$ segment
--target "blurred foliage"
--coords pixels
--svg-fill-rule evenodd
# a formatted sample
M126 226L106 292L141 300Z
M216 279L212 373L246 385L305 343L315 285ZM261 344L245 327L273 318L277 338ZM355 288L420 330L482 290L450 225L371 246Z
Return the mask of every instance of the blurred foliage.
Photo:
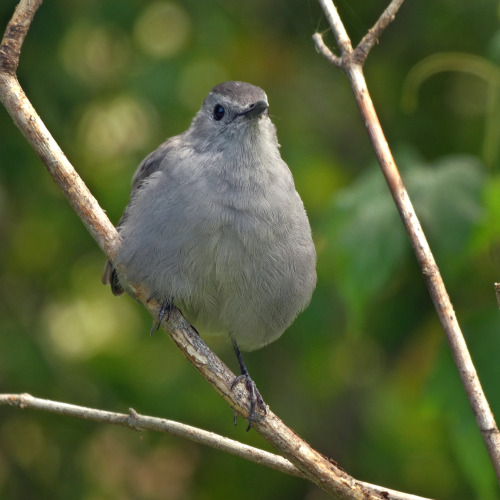
M114 223L127 203L130 178L138 162L167 137L185 130L209 88L226 79L247 80L267 90L282 149L310 215L319 257L319 283L311 304L279 341L246 357L247 365L270 407L321 452L333 458L357 478L412 493L444 499L499 498L494 474L413 253L378 167L344 75L316 54L310 36L321 29L331 45L334 41L316 2L252 1L46 0L39 10L23 48L18 77L41 116ZM175 419L269 449L255 432L244 433L244 422L233 428L231 411L162 333L149 338L150 316L126 296L118 299L99 283L104 258L5 111L0 113L0 392L28 392L36 396L117 411L135 408L138 412ZM500 124L498 76L500 59L499 3L492 0L427 1L407 2L368 58L366 76L375 104L446 283L493 411L500 415L499 314L492 283L500 280ZM130 431L63 417L2 407L0 414L0 499L142 499L277 498L319 500L327 497L311 484L173 437ZM354 42L359 41L389 1L340 1L338 7ZM207 339L211 346L236 371L231 347L222 339ZM5 0L0 4L0 19L4 27L17 2ZM402 103L415 103L410 113Z

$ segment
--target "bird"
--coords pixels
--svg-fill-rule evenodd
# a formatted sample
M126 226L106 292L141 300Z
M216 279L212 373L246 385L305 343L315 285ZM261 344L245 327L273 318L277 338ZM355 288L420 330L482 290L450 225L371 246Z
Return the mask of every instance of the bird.
M141 284L149 296L163 303L159 318L176 306L201 335L225 335L231 340L242 374L235 378L232 387L243 381L249 393L250 408L247 431L252 427L258 405L266 411L266 406L244 363L241 352L256 350L278 339L310 301L316 285L316 253L309 221L304 205L296 189L291 171L281 156L275 127L270 118L268 98L261 88L242 81L228 81L216 85L207 95L187 130L165 141L140 163L132 179L129 202L117 226L121 242L114 262L106 261L101 282L111 285L112 294L132 293L127 283Z

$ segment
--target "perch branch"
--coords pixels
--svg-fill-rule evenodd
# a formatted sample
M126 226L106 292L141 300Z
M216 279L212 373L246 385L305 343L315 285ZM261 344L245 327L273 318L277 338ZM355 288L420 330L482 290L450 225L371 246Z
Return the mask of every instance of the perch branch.
M29 143L39 156L49 172L106 255L113 261L120 241L117 232L44 125L21 88L17 79L16 74L22 44L41 0L21 0L8 26L0 48L0 99ZM393 498L388 490L357 481L346 473L334 463L313 449L269 410L264 418L260 415L252 426L300 470L303 475L326 491L341 498L371 499L380 498ZM234 391L230 388L235 376L213 353L178 311L174 310L162 323L166 330L188 359L235 410L247 417L249 404L245 391L239 387ZM138 300L157 318L160 304L146 297L140 285L130 284Z
M177 422L160 418L141 415L129 408L129 414L117 413L33 397L28 394L0 394L0 405L6 405L23 409L35 409L97 422L113 424L139 431L147 430L161 432L184 438L228 453L233 455L293 476L308 479L305 475L290 462L283 457L238 442L205 430ZM422 497L398 492L367 483L360 483L388 495L391 500L429 500Z
M21 1L17 6L13 16L7 27L0 49L0 100L11 116L18 127L41 160L53 178L63 191L71 205L101 249L112 259L115 257L119 242L118 233L100 207L97 201L88 189L62 151L34 109L17 80L16 72L19 62L21 48L35 14L42 0Z
M429 290L434 305L445 333L467 395L499 481L500 481L500 434L469 353L448 294L436 263L393 158L368 91L362 70L362 64L375 40L380 34L379 30L374 28L354 51L348 38L337 11L331 0L319 0L339 44L342 56L332 62L332 52L325 47L320 34L316 33L314 39L318 51L337 66L341 67L348 77L361 114L364 120L371 141L381 168L406 229ZM377 23L385 27L392 19L403 0L393 0ZM359 49L362 57L355 56Z

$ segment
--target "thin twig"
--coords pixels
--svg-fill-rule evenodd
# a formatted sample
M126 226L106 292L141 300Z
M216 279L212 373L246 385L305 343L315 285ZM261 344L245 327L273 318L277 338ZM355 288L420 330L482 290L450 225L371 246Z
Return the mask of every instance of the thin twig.
M388 25L396 18L394 17L405 0L393 0L382 14L376 23L363 38L354 51L354 57L357 62L362 65L366 59L369 52L378 41L379 38Z
M334 54L330 49L325 43L320 33L315 33L313 36L313 40L315 44L317 51L329 60L333 64L341 69L343 64L343 59Z
M0 394L0 405L7 405L24 409L35 409L97 422L113 424L136 430L149 430L162 432L184 438L228 453L294 476L305 478L305 475L287 460L280 456L243 444L231 439L188 425L170 420L141 415L131 408L127 414L106 411L44 399L37 398L27 394Z
M286 474L306 479L305 475L290 462L282 457L254 447L249 446L208 431L171 420L141 415L131 408L128 414L100 410L81 406L34 397L29 394L0 394L0 405L6 405L23 409L34 409L69 416L92 421L117 425L140 431L147 430L161 432L184 438L193 441L270 468ZM375 485L360 482L360 483L381 493L390 495L385 497L395 500L428 500L423 497L402 493Z
M343 57L347 54L351 54L353 50L351 42L342 22L337 13L336 9L331 0L318 0L332 29L342 56Z
M393 158L368 91L360 62L350 55L346 58L342 57L342 68L349 78L352 89L378 160L406 229L421 268L447 339L479 428L493 464L498 479L500 482L500 434L487 400L483 391L446 289L438 268ZM330 0L319 0L325 12L334 33L342 23L336 9ZM335 37L347 47L343 25ZM399 7L400 1L395 0L391 3ZM368 41L364 50L371 48ZM317 36L315 42L318 48L318 43Z

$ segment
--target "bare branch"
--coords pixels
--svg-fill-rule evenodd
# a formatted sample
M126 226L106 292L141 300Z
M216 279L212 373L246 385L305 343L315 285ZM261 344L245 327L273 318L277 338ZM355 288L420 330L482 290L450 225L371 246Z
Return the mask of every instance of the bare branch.
M41 1L21 0L9 25L0 50L0 98L16 124L40 158L92 235L109 258L114 259L120 241L117 232L44 125L25 95L18 82L15 73L19 59L19 51L32 18ZM252 426L303 473L309 479L329 493L344 498L389 498L386 493L355 480L334 463L316 451L269 410L264 418L260 415ZM231 385L235 376L208 347L178 311L174 310L162 324L185 355L207 380L237 412L247 417L249 406L246 391L238 387L233 392ZM161 307L157 302L146 297L140 285L130 284L137 298L156 318Z
M361 65L363 65L370 51L377 42L382 33L389 24L394 20L396 15L404 0L393 0L383 13L375 24L363 38L356 48L353 50L352 44L346 31L336 8L332 0L318 0L333 31L339 48L341 52L341 58L335 56L329 48L324 44L321 33L315 33L313 36L317 51L326 57L334 65L341 68L352 60Z
M353 50L351 42L345 29L335 6L331 0L318 0L330 25L331 26L339 48L341 52L341 56L343 57L347 54L351 54Z
M38 8L43 0L33 0L35 1L22 4L20 3L16 8L12 18L7 27L0 49L0 68L3 73L7 73L14 76L17 70L21 48L29 29L29 27Z
M0 50L0 99L13 118L16 124L41 159L54 179L58 183L73 207L102 249L112 261L119 243L118 234L96 201L56 143L31 105L18 82L15 73L18 64L20 49L40 0L22 0L8 26ZM264 418L261 414L254 423L253 427L290 461L303 475L331 494L344 498L417 498L410 495L402 497L385 489L355 480L334 463L313 449L269 410ZM176 309L162 324L189 360L235 410L246 416L249 408L246 392L240 388L230 389L235 376L213 353ZM149 301L139 284L132 287L138 299L156 318L161 305L153 301ZM352 51L348 37L340 22L337 38L343 54ZM127 419L127 425L134 428L143 427L147 418L132 413ZM61 405L58 412L66 413L71 405ZM103 418L109 420L110 412L103 412Z
M393 0L382 14L376 23L363 38L354 51L354 58L361 64L363 64L367 57L369 52L378 41L379 38L388 25L395 19L396 14L403 3L404 0Z
M284 423L268 408L265 417L258 415L252 427L258 432L286 458L302 471L307 478L326 491L340 498L364 499L369 498L383 498L379 491L356 480L343 471L338 465L315 450ZM249 406L246 391L240 387L231 388L234 376L221 360L213 353L201 338L193 329L178 310L174 308L168 320L163 320L163 325L183 353L230 405L236 411L247 418ZM157 316L161 304L146 300L139 292L138 296L144 306Z
M147 430L162 432L184 438L200 444L208 446L290 475L307 479L305 475L291 463L282 457L238 442L205 430L170 420L138 414L135 410L129 408L129 414L111 412L33 397L28 394L0 394L0 405L7 405L23 409L35 409L97 422L113 424L140 431ZM398 492L367 483L359 482L367 488L375 490L386 495L385 497L394 500L426 500L425 498Z
M500 482L500 434L487 400L483 391L448 294L436 263L404 185L385 137L367 88L362 69L363 58L359 59L343 53L341 66L348 77L356 100L378 160L406 229L430 292L431 297L445 333L464 387L476 418L477 423L493 464L498 479ZM330 23L338 41L342 40L343 46L349 46L344 39L347 36L335 8L329 0L319 0L327 18L334 21ZM384 21L376 31L378 35L391 19L391 13L388 21ZM398 8L401 2L394 0L391 5ZM371 42L366 41L368 48Z
M149 430L162 432L185 438L194 442L212 447L228 453L294 476L305 478L305 475L301 472L287 460L282 457L238 442L205 430L170 420L141 415L131 408L127 414L106 411L38 398L32 396L28 394L0 394L0 405L7 405L24 409L33 409L71 416L86 420L122 426L135 430Z
M23 91L17 79L15 72L19 62L20 50L29 28L31 22L41 0L20 1L12 18L7 27L0 49L0 99L18 127L34 150L40 158L55 181L60 187L72 206L102 250L113 260L119 243L118 233L60 148L38 115Z
M329 62L342 69L343 60L332 52L324 42L321 34L316 32L313 36L313 40L315 44L317 51L329 60Z

